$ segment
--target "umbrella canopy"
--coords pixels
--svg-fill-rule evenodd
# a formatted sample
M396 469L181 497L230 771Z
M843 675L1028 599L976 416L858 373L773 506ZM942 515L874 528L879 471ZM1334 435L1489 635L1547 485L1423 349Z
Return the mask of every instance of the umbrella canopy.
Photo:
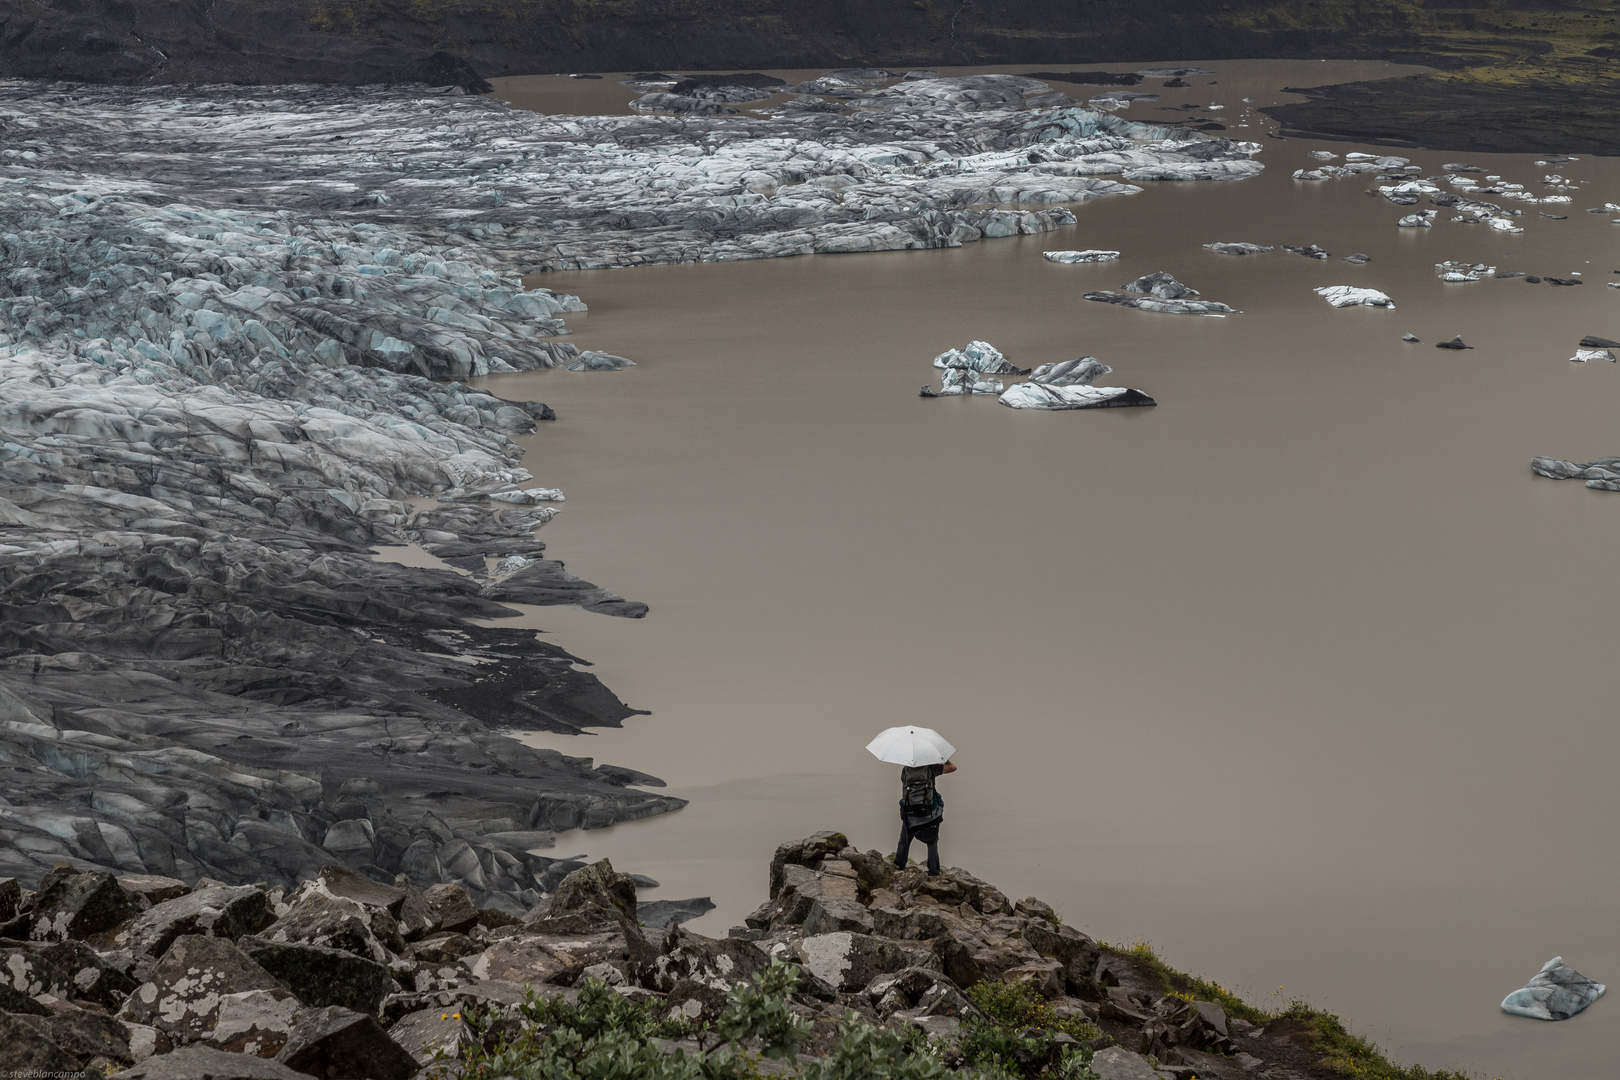
M889 728L879 734L866 748L881 761L904 766L943 764L951 758L957 749L932 729L911 726Z

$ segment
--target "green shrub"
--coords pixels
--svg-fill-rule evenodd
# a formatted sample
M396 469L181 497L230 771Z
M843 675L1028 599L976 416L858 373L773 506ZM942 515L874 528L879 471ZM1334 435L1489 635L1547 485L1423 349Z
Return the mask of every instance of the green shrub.
M1027 982L1006 983L997 981L977 984L967 994L984 1015L984 1019L970 1021L965 1028L959 1051L965 1064L981 1071L988 1080L1046 1077L1062 1080L1086 1080L1094 1075L1089 1068L1090 1050L1057 1041L1056 1036L1065 1034L1083 1043L1100 1038L1102 1032L1081 1017L1057 1017L1048 1001Z

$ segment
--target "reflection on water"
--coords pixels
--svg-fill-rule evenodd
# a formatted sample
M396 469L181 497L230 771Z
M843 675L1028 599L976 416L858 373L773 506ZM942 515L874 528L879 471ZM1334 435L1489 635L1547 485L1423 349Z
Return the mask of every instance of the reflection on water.
M545 285L583 295L592 313L569 318L576 343L633 357L633 371L504 375L485 383L502 396L546 400L561 417L527 440L536 480L570 497L545 539L574 572L652 607L640 622L553 608L527 614L647 717L556 746L662 776L691 805L678 814L563 840L664 882L660 896L712 895L720 908L696 926L718 935L765 898L767 858L778 841L839 827L863 847L893 849L898 778L862 750L880 728L913 721L938 728L961 749L945 795L944 855L1016 895L1038 894L1087 932L1114 943L1149 939L1168 959L1263 1001L1300 996L1340 1013L1404 1060L1526 1078L1614 1076L1620 1069L1608 1000L1563 1025L1504 1017L1496 1004L1556 953L1598 980L1620 977L1613 779L1620 762L1611 653L1620 628L1620 582L1607 557L1620 530L1620 497L1531 476L1529 458L1620 453L1620 368L1566 362L1583 333L1620 338L1616 226L1582 208L1620 200L1620 163L1596 158L1557 167L1586 184L1561 222L1529 214L1521 236L1439 221L1433 229L1396 229L1404 208L1362 194L1371 177L1310 184L1289 179L1311 150L1366 147L1266 138L1264 177L1234 184L1149 185L1142 195L1084 203L1071 230L945 250L546 275ZM1012 412L990 398L918 400L933 355L977 337L1024 366L1093 353L1160 402L1157 408L1041 415ZM1079 299L1159 269L1245 312L1222 320L1144 314ZM1210 62L1230 120L1326 65ZM1557 276L1582 271L1587 287L1438 281L1432 265L1451 258ZM1396 310L1329 308L1312 287L1366 285L1392 295ZM1321 244L1334 258L1218 256L1202 243ZM1545 171L1524 157L1474 155L1488 171L1534 187ZM1056 266L1042 249L1121 249L1115 264ZM1456 153L1400 151L1434 174ZM1458 353L1431 347L1459 332L1477 349Z

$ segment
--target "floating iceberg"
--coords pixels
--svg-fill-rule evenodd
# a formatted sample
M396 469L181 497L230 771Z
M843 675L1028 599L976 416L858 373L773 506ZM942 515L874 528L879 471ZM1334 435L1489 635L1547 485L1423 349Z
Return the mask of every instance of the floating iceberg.
M1030 373L1030 381L1052 386L1071 385L1089 385L1098 377L1111 373L1113 369L1095 358L1087 356L1072 360L1039 365Z
M1122 253L1118 251L1089 249L1081 250L1047 251L1042 253L1044 258L1057 263L1072 264L1101 262L1118 260Z
M566 370L574 371L587 370L619 370L623 368L636 366L634 362L623 357L587 349L565 364Z
M1014 385L1000 396L1000 403L1016 409L1058 410L1157 405L1152 398L1138 390L1121 387L1095 387L1083 385L1056 386L1042 383L1026 382Z
M1430 208L1401 217L1397 222L1397 226L1409 228L1416 227L1427 228L1432 227L1433 220L1437 215L1437 211Z
M1002 353L987 342L975 340L962 349L950 349L934 358L933 367L941 369L965 369L985 374L1004 374L1027 375L1029 370L1018 368L1006 360Z
M1508 995L1501 1003L1502 1010L1508 1013L1546 1020L1563 1020L1578 1014L1606 992L1606 986L1581 975L1563 962L1562 956L1556 956L1545 964L1526 986Z
M1000 394L1005 386L1000 379L982 378L978 372L964 367L947 367L942 372L940 392L936 393L931 389L931 385L925 385L920 393L921 397L962 396L976 394Z
M1601 361L1616 362L1616 357L1613 351L1606 349L1593 349L1579 348L1574 356L1569 359L1571 363L1584 363L1592 361Z
M1200 295L1198 291L1182 284L1167 273L1160 271L1142 277L1121 287L1123 291L1103 290L1084 294L1084 299L1160 313L1221 315L1239 312L1225 304L1188 299Z
M1261 245L1244 242L1217 242L1203 245L1206 249L1229 255L1242 256L1273 252L1276 249L1272 246Z
M1333 307L1363 306L1373 306L1393 309L1395 305L1389 296L1377 290L1343 285L1318 287L1312 291L1324 297Z

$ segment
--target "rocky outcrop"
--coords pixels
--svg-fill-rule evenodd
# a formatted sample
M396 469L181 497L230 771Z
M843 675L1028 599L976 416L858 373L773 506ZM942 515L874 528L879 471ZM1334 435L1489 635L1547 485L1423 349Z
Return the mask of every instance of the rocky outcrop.
M1016 901L960 867L930 877L918 866L899 871L880 851L861 851L832 830L778 846L770 865L768 897L745 924L716 939L676 926L649 936L633 879L603 861L574 870L520 917L476 907L458 886L436 885L422 900L463 933L406 924L415 900L409 887L370 882L339 865L325 867L304 893L354 904L353 919L369 919L369 936L335 936L331 945L291 944L309 933L309 908L269 889L264 924L236 941L192 933L165 945L130 931L137 925L177 925L198 909L211 884L155 905L100 939L22 946L24 952L75 949L57 968L119 966L136 973L94 1000L45 972L45 966L0 956L0 1031L24 1063L71 1071L92 1064L126 1066L131 1080L209 1076L285 1080L307 1075L403 1080L436 1061L450 1070L467 1047L511 1033L516 1017L505 1012L528 997L574 999L587 979L665 1015L701 1023L716 1021L733 989L777 961L796 967L799 984L788 1005L816 1041L834 1036L850 1014L877 1025L918 1027L947 1063L961 1063L958 1043L984 1016L972 996L980 983L1023 984L1058 1019L1088 1022L1092 1038L1056 1037L1088 1053L1099 1077L1241 1077L1260 1068L1311 1080L1337 1075L1319 1061L1304 1021L1278 1017L1261 1028L1198 996L1201 986L1082 934L1036 897ZM318 966L287 966L277 949L307 949L330 959L323 978L308 977Z

